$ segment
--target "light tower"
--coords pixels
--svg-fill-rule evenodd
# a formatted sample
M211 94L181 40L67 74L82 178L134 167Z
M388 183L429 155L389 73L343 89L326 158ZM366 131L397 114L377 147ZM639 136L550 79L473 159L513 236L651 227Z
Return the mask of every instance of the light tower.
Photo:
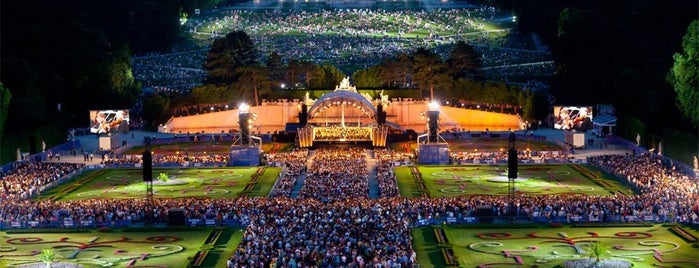
M439 123L440 105L434 101L428 104L427 116L426 118L428 130L426 134L419 135L417 138L418 148L418 163L423 164L439 164L444 165L450 162L448 143L439 134Z
M253 124L256 119L256 114L251 112L251 107L245 103L241 103L238 108L238 119L240 134L234 141L231 147L229 165L236 166L256 166L260 164L261 142L261 138L252 135L251 131Z
M253 122L250 111L250 106L245 103L240 103L238 111L239 126L240 132L240 145L251 145L252 143L250 130Z
M440 107L438 103L433 101L428 104L428 116L427 120L428 130L428 134L427 143L434 143L439 142L439 121Z

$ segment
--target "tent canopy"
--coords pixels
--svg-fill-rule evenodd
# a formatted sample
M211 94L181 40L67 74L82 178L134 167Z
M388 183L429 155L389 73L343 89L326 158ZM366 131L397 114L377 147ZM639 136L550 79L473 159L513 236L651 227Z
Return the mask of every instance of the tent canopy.
M612 115L604 114L606 115L601 115L593 118L593 125L598 126L616 126L617 120L616 116Z

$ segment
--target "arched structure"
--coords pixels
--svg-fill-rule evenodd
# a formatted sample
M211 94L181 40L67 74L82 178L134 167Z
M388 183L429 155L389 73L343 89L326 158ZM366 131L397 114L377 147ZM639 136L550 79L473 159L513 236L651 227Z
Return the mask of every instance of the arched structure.
M315 100L313 104L308 111L309 120L320 117L325 109L333 108L333 106L340 109L342 105L358 109L370 118L375 118L377 111L371 102L364 96L356 92L348 90L340 90L336 89L335 91L324 94L319 99Z
M345 77L335 90L325 94L316 100L312 100L307 96L302 104L311 105L306 114L308 125L298 130L298 138L300 147L312 147L314 142L356 142L371 141L374 146L385 146L388 131L384 125L377 126L376 120L377 110L373 104L369 95L360 95L354 87L349 84L349 79Z

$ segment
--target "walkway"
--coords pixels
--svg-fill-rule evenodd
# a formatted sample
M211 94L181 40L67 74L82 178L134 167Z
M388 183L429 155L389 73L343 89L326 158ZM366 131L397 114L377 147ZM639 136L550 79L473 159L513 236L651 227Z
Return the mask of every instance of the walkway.
M369 190L368 197L371 199L376 199L380 197L379 190L379 184L378 184L376 168L377 164L377 160L374 155L374 150L367 150L367 158L368 180L368 184Z
M292 191L290 192L289 197L292 198L298 198L300 192L305 182L305 180L307 176L307 170L310 169L312 163L315 155L315 151L313 150L309 150L306 163L307 168L300 173L296 180L296 182Z

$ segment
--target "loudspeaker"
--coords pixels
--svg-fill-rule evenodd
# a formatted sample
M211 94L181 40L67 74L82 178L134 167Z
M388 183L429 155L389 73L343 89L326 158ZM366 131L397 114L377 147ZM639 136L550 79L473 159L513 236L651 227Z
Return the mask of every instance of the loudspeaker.
M308 121L308 117L307 106L305 103L301 105L301 111L299 114L299 122L302 126L306 126Z
M508 151L508 178L517 178L518 170L517 172L518 162L518 157L517 150L511 147Z
M181 226L185 225L185 213L184 209L178 208L173 208L168 210L168 225L171 226Z
M431 142L438 142L439 120L439 111L428 111L428 140Z
M383 106L380 102L377 106L377 112L376 116L377 122L378 125L382 125L386 123L386 113L383 109Z
M492 206L476 206L475 216L478 217L480 223L492 223L494 219L494 214Z
M142 158L143 166L142 164L143 181L144 181L148 182L153 180L152 175L152 156L150 151L146 150L143 154Z

